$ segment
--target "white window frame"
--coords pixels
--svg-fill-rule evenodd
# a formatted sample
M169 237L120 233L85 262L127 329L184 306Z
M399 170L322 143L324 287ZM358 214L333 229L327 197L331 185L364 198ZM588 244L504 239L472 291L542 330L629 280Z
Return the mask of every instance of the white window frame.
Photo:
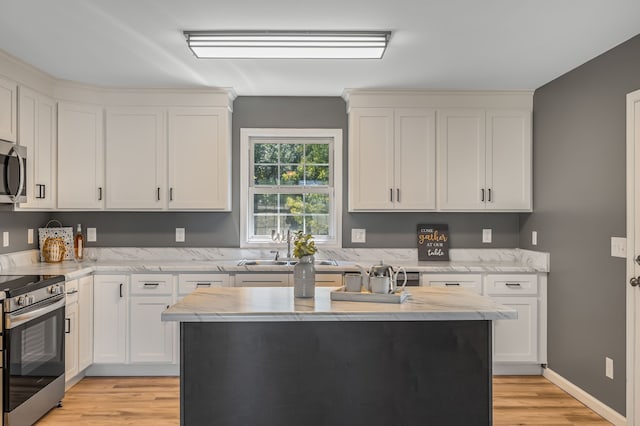
M250 166L251 162L250 153L250 142L252 138L314 138L333 139L333 198L330 203L334 206L329 222L334 224L333 234L327 240L321 241L316 238L316 246L330 248L342 248L342 176L343 172L342 151L342 129L299 129L293 128L289 129L277 128L240 128L240 248L258 248L273 247L275 243L271 241L265 241L249 240L249 230L252 223L252 219L249 214L249 202Z

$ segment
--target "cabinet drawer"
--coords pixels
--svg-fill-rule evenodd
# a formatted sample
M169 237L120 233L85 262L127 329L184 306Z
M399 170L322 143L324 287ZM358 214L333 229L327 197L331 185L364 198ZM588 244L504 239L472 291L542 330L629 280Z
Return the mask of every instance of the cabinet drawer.
M519 274L517 275L486 275L486 295L506 295L510 296L523 295L536 295L538 291L537 280L537 276L532 274L526 275Z
M236 274L235 279L235 287L266 287L289 286L289 274L271 273L243 273L241 274Z
M133 274L131 277L131 295L171 295L173 291L173 279L172 275L148 274Z
M339 287L343 285L343 278L342 274L324 274L316 273L315 280L315 285L323 287Z
M199 288L224 287L229 287L229 274L179 274L178 279L178 293L181 295L189 294Z
M463 288L474 291L479 294L482 292L481 279L481 275L477 274L421 274L421 286L447 287L450 288Z

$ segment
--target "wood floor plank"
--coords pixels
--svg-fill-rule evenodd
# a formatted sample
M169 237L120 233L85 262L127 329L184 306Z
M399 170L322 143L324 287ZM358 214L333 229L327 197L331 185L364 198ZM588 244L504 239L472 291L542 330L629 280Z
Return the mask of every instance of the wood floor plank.
M179 425L179 379L175 377L90 377L82 380L66 393L62 408L55 408L38 422L37 426L84 426L105 425L168 426ZM493 381L494 426L594 426L609 425L611 424L541 376L496 376Z

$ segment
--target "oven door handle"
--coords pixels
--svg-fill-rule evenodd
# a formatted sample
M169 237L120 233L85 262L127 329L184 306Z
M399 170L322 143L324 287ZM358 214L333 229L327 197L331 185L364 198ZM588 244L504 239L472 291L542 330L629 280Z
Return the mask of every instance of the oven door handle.
M29 321L37 318L65 306L65 299L63 295L50 299L46 304L37 306L35 309L25 312L21 312L17 314L7 314L5 321L5 328L8 329L14 328Z

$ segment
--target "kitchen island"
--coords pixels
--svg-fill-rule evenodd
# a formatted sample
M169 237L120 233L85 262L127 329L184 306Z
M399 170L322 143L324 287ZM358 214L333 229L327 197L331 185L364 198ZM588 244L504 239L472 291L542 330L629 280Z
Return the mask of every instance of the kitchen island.
M514 310L496 304L488 298L460 289L419 287L410 289L411 297L403 304L330 301L330 288L317 288L314 299L294 299L292 288L215 288L198 290L162 313L163 321L180 321L181 424L186 425L425 425L490 425L492 421L491 320L517 318Z

